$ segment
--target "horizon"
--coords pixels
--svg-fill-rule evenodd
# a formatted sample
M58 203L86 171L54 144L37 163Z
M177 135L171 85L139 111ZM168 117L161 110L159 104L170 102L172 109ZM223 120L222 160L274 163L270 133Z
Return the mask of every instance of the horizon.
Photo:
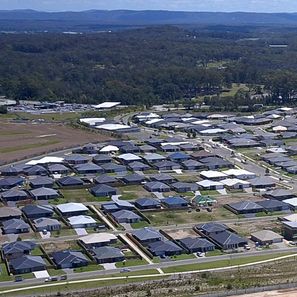
M145 11L149 10L154 11L173 11L196 12L243 12L266 13L293 13L297 12L297 1L291 0L214 0L163 0L161 1L153 0L97 0L16 0L1 0L0 6L0 10L25 10L29 9L44 12L64 12L69 11L78 12L92 10L105 10L109 11L118 10L126 10Z

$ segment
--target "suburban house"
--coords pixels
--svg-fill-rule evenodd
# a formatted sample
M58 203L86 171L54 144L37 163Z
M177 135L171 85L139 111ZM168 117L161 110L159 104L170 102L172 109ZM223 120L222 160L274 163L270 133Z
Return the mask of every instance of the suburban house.
M297 238L297 222L285 221L282 222L282 227L283 235L286 240L296 240Z
M202 163L198 161L192 159L188 159L190 160L187 160L181 163L183 168L186 170L197 170L205 168L205 165Z
M136 223L142 220L142 218L137 214L129 210L121 210L114 212L111 214L114 219L119 223Z
M4 221L6 220L15 218L18 219L21 217L22 213L20 209L16 207L0 207L0 221Z
M162 199L161 198L161 202L165 207L170 208L187 208L188 206L188 201L180 197L176 196L177 197L169 197Z
M145 183L143 187L148 191L151 192L170 192L170 187L166 184L162 182L154 181L149 182Z
M41 271L46 270L46 264L42 257L38 256L25 255L23 256L15 259L11 259L9 262L9 266L12 273L15 274L22 274L29 273L37 271Z
M43 187L52 188L54 184L54 180L51 178L43 176L40 176L30 180L29 185L30 183L31 188L38 188Z
M77 216L72 216L68 218L68 221L70 225L74 228L87 228L96 227L97 225L97 223L95 219L90 216L84 215L79 215Z
M33 242L29 241L16 241L14 242L6 243L2 245L2 250L3 256L7 259L19 258L20 257L24 255L29 255L31 252L36 246L37 245Z
M172 183L176 181L176 179L170 175L169 174L161 173L159 174L157 174L150 176L150 180L153 181L157 181L167 183Z
M58 178L57 184L61 187L76 187L83 186L84 184L83 180L78 177L72 176L66 176L59 179Z
M65 251L52 252L52 259L59 269L74 268L80 267L88 265L89 261L85 255L81 252L77 251L65 250Z
M247 170L239 169L228 169L230 170L226 170L222 172L232 178L243 179L241 180L250 179L256 178L256 174L248 171Z
M160 200L159 202L158 200L151 198L140 198L134 201L135 205L138 209L146 210L144 209L153 209L160 208L161 206Z
M128 185L138 185L144 182L146 178L142 175L136 173L132 173L134 174L131 174L124 176L121 178L124 183Z
M263 177L258 177L254 179L249 180L250 183L253 188L271 188L276 186L277 180L277 179L271 177L265 176Z
M34 219L48 217L52 217L54 212L52 206L46 205L38 205L30 204L28 205L27 205L22 208L22 212L26 215L27 218Z
M65 157L65 162L69 164L76 165L81 164L88 163L89 159L87 157L80 155L76 154L72 154L70 155Z
M187 192L196 191L198 190L198 185L195 183L181 182L178 182L171 184L172 189L175 191L179 193L183 193Z
M276 243L281 243L283 240L283 236L282 236L275 232L270 230L259 230L261 231L253 232L251 235L251 239L261 245L270 245Z
M156 169L161 171L162 170L170 170L181 169L181 165L178 163L171 161L165 160L163 160L159 162L155 162L153 165Z
M106 197L110 196L117 195L117 189L112 187L112 186L107 185L103 184L98 184L90 189L90 193L91 193L96 197Z
M187 160L190 159L190 156L182 152L174 152L176 153L169 154L167 158L168 159L174 162L182 162Z
M235 178L229 178L219 181L228 189L243 189L250 188L251 186L250 182L246 181L247 180L242 180Z
M75 166L74 165L74 170L79 174L93 174L104 173L104 169L98 165L97 165L93 163L87 163L83 164L79 164Z
M174 242L167 240L159 240L161 241L156 241L149 244L148 246L148 250L155 256L161 256L159 257L170 256L179 255L183 253L184 250L176 244Z
M236 249L240 247L245 247L243 246L247 245L247 240L244 238L243 238L236 234L226 230L225 231L218 233L213 233L209 236L212 240L214 242L221 248L225 250L227 250Z
M210 223L206 223L198 225L194 228L205 235L209 236L213 234L217 234L225 231L229 229L228 228L226 225L220 223L216 223L208 222Z
M6 234L11 234L28 233L30 230L30 226L21 219L9 219L11 220L4 221L2 224L3 233Z
M23 185L24 181L24 179L20 177L10 176L11 177L7 177L0 179L0 189L3 190L8 190L15 187Z
M34 189L30 191L31 196L36 200L45 200L54 199L60 197L60 196L59 192L54 189L43 187L35 189Z
M83 204L81 203L69 202L71 203L60 204L56 206L57 210L64 216L72 216L83 215L87 213L88 212L88 208Z
M39 218L33 220L34 225L37 231L41 232L45 230L50 231L56 231L61 229L61 224L57 219L49 218Z
M29 197L28 193L23 190L13 189L12 189L5 191L0 194L2 199L7 202L8 201L16 201L25 200L29 198Z
M197 183L200 189L207 190L217 190L224 189L224 184L221 183L221 182L209 180L204 180L197 182Z
M289 190L283 189L276 189L271 191L265 192L266 193L262 196L265 196L266 198L279 200L281 201L287 199L293 198L297 196Z
M125 257L121 250L118 248L110 246L102 246L104 247L99 247L92 250L93 256L95 260L98 264L111 263L120 262L125 260Z
M150 167L149 165L139 161L135 161L130 163L129 162L128 167L133 171L144 171L149 170L151 169L151 165Z
M126 172L127 170L126 166L124 165L122 165L114 163L105 163L107 164L102 164L102 166L101 166L104 170L107 173L111 173Z
M266 210L264 211L271 212L276 212L289 211L290 209L289 205L287 204L282 201L271 199L267 199L269 200L262 200L255 203L261 206Z
M264 208L256 203L251 201L239 201L241 202L230 203L223 206L230 210L236 214L252 214L265 211L264 210Z
M227 178L228 176L222 172L218 171L209 170L207 171L202 171L200 172L200 176L204 179L219 181Z
M48 168L49 173L54 174L68 174L70 171L70 169L64 165L62 164L51 164L53 165L49 165Z
M162 240L163 238L163 237L160 233L160 232L152 228L146 227L145 228L139 229L136 230L132 232L133 237L135 237L140 243L144 244L148 244L153 242Z
M215 249L215 245L207 239L199 237L187 237L179 240L178 241L183 248L189 252L187 253L205 252L212 251Z
M117 242L117 238L115 235L108 233L91 233L93 234L89 234L78 239L87 249L92 249L98 247L105 246L111 244L113 244Z
M108 175L103 174L103 175L98 176L95 178L94 179L94 183L97 184L102 184L115 185L119 183L119 181L116 177Z
M112 162L112 157L106 154L98 154L100 155L96 155L95 158L94 156L92 160L94 163L99 165Z
M25 175L29 176L42 175L46 175L48 174L47 169L40 165L34 165L24 169L23 172Z

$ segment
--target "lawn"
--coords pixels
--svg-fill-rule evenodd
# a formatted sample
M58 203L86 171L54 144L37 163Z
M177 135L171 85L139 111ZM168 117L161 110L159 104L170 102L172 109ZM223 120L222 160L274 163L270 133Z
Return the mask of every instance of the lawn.
M144 265L148 264L145 260L141 259L128 259L125 261L121 262L117 262L116 265L117 268L122 268L134 266Z
M219 193L215 190L201 190L200 192L202 196L208 196L215 195L219 195Z
M60 191L61 193L64 197L64 199L73 202L88 202L99 201L99 198L94 197L88 190L89 189L61 189Z
M47 269L48 272L50 276L59 276L67 274L62 270L60 269Z
M83 272L94 271L103 270L104 268L103 266L96 264L90 264L90 265L77 268L74 269L74 272L77 273Z
M3 263L1 263L0 266L0 281L8 281L12 279L12 277L8 275L7 268L6 270L6 265Z
M42 256L43 254L40 248L38 247L40 246L37 246L32 250L31 255L36 256Z
M143 185L127 185L118 188L119 192L122 196L121 195L120 199L127 200L134 200L140 197L146 197L150 196L150 193L145 190L142 186Z
M150 224L146 221L141 221L139 222L130 224L132 225L130 226L134 229L139 229L150 226Z
M56 237L69 236L76 235L76 233L74 229L64 229L63 227L63 229L56 231L51 231L51 237Z
M206 253L206 257L217 256L224 254L223 253L221 250L217 249L215 249L215 250L207 252Z
M249 90L247 86L245 85L247 84L238 84L234 83L233 82L232 87L228 92L222 92L221 95L222 97L235 96L236 93L241 89L245 90L243 91L247 91Z
M184 272L189 271L203 270L207 269L220 268L224 267L240 265L257 262L260 261L268 260L276 258L283 256L290 255L290 253L282 253L284 254L266 255L253 256L242 258L234 259L233 260L231 255L230 254L230 259L226 260L212 261L214 262L196 264L184 265L172 267L165 268L162 270L166 273Z
M169 257L174 261L185 260L191 259L195 259L196 258L194 254L180 254L182 255L177 255Z

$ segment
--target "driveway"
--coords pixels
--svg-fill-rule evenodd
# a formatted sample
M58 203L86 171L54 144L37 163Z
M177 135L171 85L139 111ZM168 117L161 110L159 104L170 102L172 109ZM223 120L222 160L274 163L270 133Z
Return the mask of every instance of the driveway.
M48 231L46 234L43 234L43 232L39 232L40 235L42 239L49 239L51 236L51 232Z
M76 228L74 229L76 233L76 234L80 236L87 235L88 234L85 228Z
M154 195L159 199L164 199L164 197L163 193L159 192L153 192Z
M39 279L44 278L48 278L50 277L49 273L45 270L43 271L37 271L32 273L34 274L35 278Z
M117 268L115 263L104 263L106 264L101 264L104 268L106 270L116 269Z
M227 195L226 189L218 189L217 192L222 195Z

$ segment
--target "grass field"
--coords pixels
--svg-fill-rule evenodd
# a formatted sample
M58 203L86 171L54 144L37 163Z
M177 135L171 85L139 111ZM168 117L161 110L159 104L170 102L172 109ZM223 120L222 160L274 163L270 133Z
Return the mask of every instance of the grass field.
M96 271L105 269L103 267L103 266L96 264L90 264L90 265L77 268L74 269L74 272L77 273L91 271Z
M117 268L123 268L133 266L144 265L148 264L145 260L141 259L128 259L124 262L117 262L116 265Z
M243 91L247 91L249 90L247 86L245 85L247 84L237 84L233 83L232 86L232 88L227 92L220 93L222 97L235 96L236 93L241 89L245 90Z
M70 202L88 202L99 201L99 199L93 196L88 190L89 189L61 189L60 191L64 197L65 200Z

